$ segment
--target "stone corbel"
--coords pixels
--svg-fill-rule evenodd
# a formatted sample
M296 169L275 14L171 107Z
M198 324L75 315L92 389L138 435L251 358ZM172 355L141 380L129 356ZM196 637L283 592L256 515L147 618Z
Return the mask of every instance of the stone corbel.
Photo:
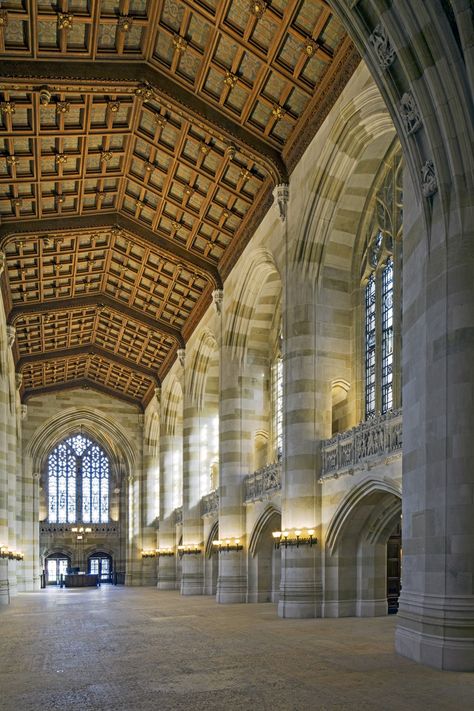
M6 256L5 252L1 251L0 252L0 276L2 275L6 265Z
M279 211L279 216L281 221L285 222L287 218L287 213L289 198L289 188L288 184L280 184L275 187L273 191L273 195L274 199Z
M438 185L435 168L434 164L432 160L427 160L423 165L421 169L421 181L422 193L425 198L430 197L436 193L438 189Z
M7 337L8 347L12 347L15 341L16 335L16 331L15 326L11 325L7 325L6 329L7 333Z
M160 387L156 387L154 391L154 395L158 406L159 408L161 406L162 388Z
M387 32L383 25L380 22L374 29L372 33L369 36L368 40L375 53L379 64L382 69L385 70L393 63L396 57L395 50L392 45Z
M407 135L413 135L422 125L422 121L420 112L412 92L408 91L402 95L398 107L400 116L406 131Z
M16 373L15 374L15 381L16 389L18 390L21 388L23 380L23 374L19 372L18 372Z
M224 293L222 289L217 289L212 292L212 296L213 302L217 315L220 316L222 313L222 307L223 303Z
M20 409L20 416L21 420L25 420L27 416L27 413L28 409L26 404L21 404Z
M179 348L177 351L177 357L179 364L183 369L185 365L185 360L186 352L185 348Z

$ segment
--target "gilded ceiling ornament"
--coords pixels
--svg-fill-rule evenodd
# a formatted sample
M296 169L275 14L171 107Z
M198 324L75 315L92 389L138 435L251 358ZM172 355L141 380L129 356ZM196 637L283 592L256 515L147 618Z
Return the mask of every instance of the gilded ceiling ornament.
M136 209L140 211L145 207L145 203L139 200L138 199L135 203Z
M155 170L155 166L152 162L148 161L145 164L145 170L146 172L151 173Z
M6 101L2 102L0 102L0 113L3 114L10 114L10 115L14 114L16 110L16 106L14 102Z
M222 216L227 219L228 218L230 213L228 212L230 211L225 210L222 212Z
M273 107L271 112L272 116L279 120L285 115L285 112L282 106L275 104Z
M67 155L63 153L58 153L60 154L56 154L55 159L56 164L60 165L66 163L68 159L68 157Z
M63 204L65 201L65 199L63 195L62 194L58 194L56 199L58 204Z
M49 87L43 86L41 87L40 88L39 95L40 105L45 106L49 105L49 104L51 100L51 93L48 88Z
M172 220L172 226L175 231L178 231L180 229L181 225L179 221L174 220L173 222Z
M70 13L58 13L57 20L57 26L59 30L68 31L72 29L74 16Z
M187 48L187 44L186 40L182 37L178 35L174 35L172 42L176 52L177 50L180 54L185 52Z
M12 206L15 208L19 208L22 206L22 202L21 198L15 198L10 202L12 202Z
M133 22L133 18L128 16L120 16L118 19L118 30L122 32L127 33L131 30Z
M186 195L191 196L194 192L193 188L189 185L185 187L184 192Z
M8 24L8 15L7 10L2 9L1 11L0 9L0 29L6 28Z
M11 165L12 166L17 165L19 161L17 157L14 155L7 155L6 157L5 155L7 165Z
M250 0L249 5L250 12L258 18L260 19L264 14L268 6L268 3L261 0Z
M395 51L391 43L387 33L383 25L380 22L374 29L369 38L369 42L374 50L381 68L386 69L392 64L396 57Z
M318 44L313 40L309 37L305 42L303 46L303 50L308 57L312 57L316 52L318 48Z
M103 191L96 191L97 200L100 201L104 199L105 197L105 192Z
M112 159L113 155L114 154L110 151L104 150L101 151L100 161L103 162L108 162Z
M70 109L70 105L69 102L57 102L56 107L56 113L59 114L65 114L69 113Z
M161 128L165 126L167 122L167 118L164 116L160 114L155 114L154 116L154 120L157 125Z
M409 136L414 133L421 127L422 122L420 113L414 97L412 93L409 91L403 94L398 106L400 115L406 131Z
M432 160L427 160L423 165L421 169L422 191L424 197L429 197L433 195L437 192L438 188L438 184L434 164Z
M118 101L109 101L107 104L107 111L111 113L118 113L118 112L120 108L120 102Z
M223 81L225 85L230 86L228 87L233 88L237 81L238 77L234 74L229 71L226 71L225 77Z
M208 154L210 150L210 146L209 145L205 143L201 143L200 146L200 152L205 155L207 155Z
M250 180L251 175L250 171L246 169L242 170L241 170L239 174L241 179L246 182L249 178Z
M230 145L226 147L225 152L226 155L229 160L230 161L234 159L236 154L236 147L232 144L230 144Z

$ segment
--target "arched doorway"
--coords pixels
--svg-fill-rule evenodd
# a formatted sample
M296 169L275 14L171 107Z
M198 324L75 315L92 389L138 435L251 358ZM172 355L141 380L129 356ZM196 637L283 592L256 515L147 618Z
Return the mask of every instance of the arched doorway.
M278 602L280 589L281 565L281 553L279 548L275 548L273 539L272 532L281 529L281 513L273 507L269 507L260 517L256 523L250 538L249 551L249 585L248 602Z
M113 560L111 555L103 552L94 552L88 556L88 573L98 575L101 583L107 583L112 582L113 568Z
M60 553L53 553L46 557L45 562L46 584L51 585L59 585L71 566L71 559L68 555Z
M326 537L326 556L324 616L380 616L397 610L400 589L401 515L401 500L399 492L395 488L376 481L367 481L349 493L340 505L331 522Z

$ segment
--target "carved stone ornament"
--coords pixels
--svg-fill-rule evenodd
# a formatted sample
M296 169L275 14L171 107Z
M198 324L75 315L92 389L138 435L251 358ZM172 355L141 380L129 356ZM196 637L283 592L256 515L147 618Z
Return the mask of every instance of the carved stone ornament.
M5 101L4 102L0 102L0 113L3 114L9 114L11 115L15 113L16 107L15 102Z
M7 325L6 329L7 333L7 337L8 347L12 347L15 341L16 335L16 331L15 326L11 325Z
M161 404L162 391L161 387L156 387L154 391L154 393L158 406L162 405Z
M70 13L58 13L57 22L58 29L68 31L72 29L74 16Z
M120 16L118 19L118 30L122 32L127 33L131 30L133 22L133 18L128 16Z
M184 348L179 348L177 351L177 356L180 366L184 368L185 362L185 356L186 352Z
M405 92L402 96L399 105L399 112L406 131L408 135L415 133L422 125L421 116L413 94L410 92Z
M220 316L222 312L222 307L224 295L224 293L222 289L217 289L212 292L212 297L214 306L217 314Z
M5 252L1 251L0 252L0 276L2 275L6 265L6 256Z
M26 404L21 404L20 409L20 414L21 420L22 420L26 419L27 415L27 411L28 409Z
M187 48L187 44L186 40L182 37L176 34L173 38L172 43L175 49L178 53L183 53L185 52Z
M396 54L385 29L380 22L374 29L371 35L369 35L369 41L375 52L380 65L384 69L388 68L396 58Z
M436 193L438 189L438 184L434 164L432 160L427 160L423 165L421 169L421 180L422 192L425 197L429 197Z
M6 10L2 9L1 11L0 9L0 28L2 29L7 27L8 23L8 14Z
M23 380L23 374L19 372L18 371L15 375L15 380L16 388L19 390L21 388Z
M273 191L273 195L274 199L279 211L280 221L285 222L287 218L287 210L289 198L289 186L286 184L280 184L275 187Z
M59 114L65 114L69 113L70 109L70 103L65 101L61 102L61 101L56 103L56 113Z

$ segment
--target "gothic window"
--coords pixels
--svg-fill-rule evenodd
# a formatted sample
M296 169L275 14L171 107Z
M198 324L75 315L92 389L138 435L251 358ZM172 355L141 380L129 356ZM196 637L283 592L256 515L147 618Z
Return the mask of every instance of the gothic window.
M273 363L272 372L272 425L274 441L277 458L282 457L283 431L283 361L279 354Z
M52 523L103 523L109 520L109 475L110 469L108 457L98 445L81 434L77 434L60 443L48 457L48 520Z
M402 247L401 239L402 227L401 202L401 162L397 155L375 194L373 215L368 227L368 237L363 268L364 341L363 348L364 376L364 413L366 418L371 417L378 413L384 414L401 404L400 354L401 346L401 269Z

